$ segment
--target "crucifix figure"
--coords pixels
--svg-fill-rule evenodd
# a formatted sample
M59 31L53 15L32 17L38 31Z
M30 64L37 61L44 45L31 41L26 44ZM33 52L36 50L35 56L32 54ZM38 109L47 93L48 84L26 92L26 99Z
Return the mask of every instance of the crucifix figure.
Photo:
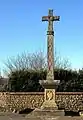
M60 20L60 16L53 16L53 10L49 10L48 16L44 16L42 17L42 21L48 21L48 25L47 38L47 61L48 65L47 72L47 81L48 79L51 83L52 80L54 80L54 36L53 25L53 21L59 21Z

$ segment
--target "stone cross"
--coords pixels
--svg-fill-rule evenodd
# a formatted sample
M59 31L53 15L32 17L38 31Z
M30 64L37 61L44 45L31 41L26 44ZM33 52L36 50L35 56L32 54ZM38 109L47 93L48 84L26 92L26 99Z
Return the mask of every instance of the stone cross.
M54 36L53 25L53 21L59 21L60 17L61 16L53 16L53 10L49 10L48 16L44 16L42 17L42 21L48 21L48 25L47 38L47 61L48 65L47 70L47 76L46 80L40 80L40 84L45 88L44 95L44 102L42 106L42 108L50 108L48 107L52 108L57 109L57 106L55 100L55 93L56 95L55 91L57 90L55 90L57 86L60 81L61 80L54 80Z
M39 118L39 117L43 119L44 117L48 119L49 117L49 119L56 118L55 116L64 116L64 110L58 110L58 107L56 101L56 88L58 84L61 81L59 80L54 80L54 48L53 44L54 45L53 41L54 37L53 25L53 21L59 21L60 17L58 16L53 16L53 10L49 10L49 12L48 16L44 16L42 17L42 21L48 21L48 25L47 38L47 59L48 61L47 76L46 80L41 80L39 81L41 85L45 88L44 91L44 101L40 109L35 109L33 112L32 117L34 116L38 116L38 120ZM31 116L30 117L31 119Z
M48 21L48 25L47 38L47 61L48 65L47 72L47 78L45 78L49 81L55 80L54 79L54 43L53 39L54 41L54 36L53 25L53 21L59 21L60 17L61 16L53 16L53 10L49 10L48 16L44 16L42 17L42 21Z

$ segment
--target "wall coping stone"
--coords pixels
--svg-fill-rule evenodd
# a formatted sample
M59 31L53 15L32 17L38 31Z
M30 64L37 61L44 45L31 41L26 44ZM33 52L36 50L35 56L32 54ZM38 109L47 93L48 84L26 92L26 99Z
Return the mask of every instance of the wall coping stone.
M9 94L12 95L44 95L44 92L0 92L0 94L5 95ZM83 92L56 92L56 95L83 95Z

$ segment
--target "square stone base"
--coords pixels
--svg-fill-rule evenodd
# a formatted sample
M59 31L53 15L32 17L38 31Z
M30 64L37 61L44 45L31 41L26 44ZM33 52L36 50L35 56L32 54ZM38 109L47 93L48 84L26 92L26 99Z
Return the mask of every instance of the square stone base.
M45 117L48 118L55 118L57 116L64 116L65 114L64 110L57 110L54 108L47 108L43 109L36 109L26 116L26 118L36 118L34 117L38 118L36 117L41 118Z
M56 103L54 102L56 101L46 101L42 104L41 109L47 110L45 109L51 110L49 109L55 110L53 109L58 110L58 107Z

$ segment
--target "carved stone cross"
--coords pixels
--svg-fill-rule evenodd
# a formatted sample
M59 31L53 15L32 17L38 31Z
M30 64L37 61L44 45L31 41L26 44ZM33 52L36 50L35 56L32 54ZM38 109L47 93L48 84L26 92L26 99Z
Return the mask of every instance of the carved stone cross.
M48 62L47 71L47 76L46 80L40 80L40 84L45 88L44 91L44 102L42 106L41 106L44 110L45 108L47 109L52 108L50 109L54 108L52 109L58 109L58 106L57 106L55 97L56 93L56 88L60 82L60 80L54 80L54 34L53 25L53 21L59 21L60 17L61 16L53 16L53 10L49 10L48 16L44 16L42 17L42 21L48 21L48 25L47 36L47 64Z
M54 80L54 43L53 39L54 41L54 36L53 25L53 21L59 21L60 17L61 16L53 16L53 10L49 10L48 16L44 16L42 17L42 21L48 21L48 25L47 38L47 61L48 65L47 72L47 80L50 80L48 81L52 80L51 81Z
M49 10L49 12L48 16L44 16L42 17L42 21L48 21L48 25L47 38L47 60L48 64L47 73L47 79L45 80L41 80L39 81L41 85L45 88L44 91L44 101L41 107L42 108L36 109L33 111L33 115L31 112L30 119L32 114L32 119L33 117L34 116L38 116L38 120L39 118L39 117L43 119L44 117L48 119L48 118L52 119L53 118L57 118L54 116L64 116L64 110L58 110L58 107L56 101L56 88L58 84L61 81L59 80L54 80L54 42L53 44L54 36L53 25L53 21L59 21L60 17L58 16L53 16L53 10Z

